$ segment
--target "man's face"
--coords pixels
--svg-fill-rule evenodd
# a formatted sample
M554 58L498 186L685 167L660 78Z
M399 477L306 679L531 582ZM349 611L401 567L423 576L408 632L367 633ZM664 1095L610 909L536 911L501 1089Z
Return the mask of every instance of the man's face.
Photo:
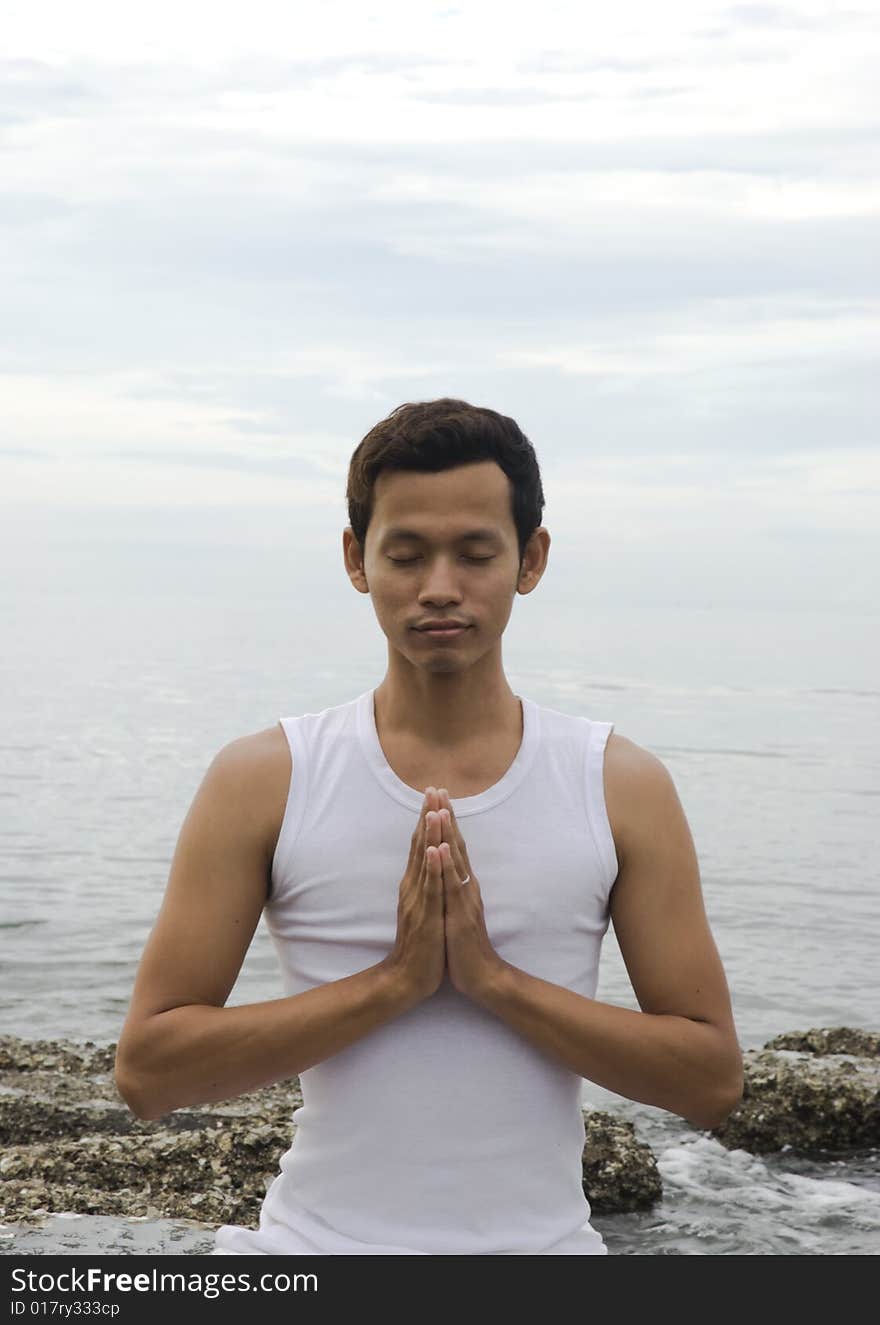
M418 668L434 672L462 671L495 646L507 624L518 583L519 561L517 535L511 512L510 481L495 461L481 461L434 473L385 470L375 483L373 512L367 534L364 573L378 621L389 642ZM435 637L418 628L431 619L456 619L468 627L455 636Z

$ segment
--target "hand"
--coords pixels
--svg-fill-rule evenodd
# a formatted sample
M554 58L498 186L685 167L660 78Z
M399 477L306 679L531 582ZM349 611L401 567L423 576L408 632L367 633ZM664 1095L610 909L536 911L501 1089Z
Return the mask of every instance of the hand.
M481 894L446 789L441 787L438 791L441 806L440 815L442 838L439 848L427 847L428 867L434 878L441 878L445 907L446 964L451 984L461 992L479 1002L483 992L506 965L493 946L486 929ZM470 875L468 882L462 885L462 881Z
M408 862L400 884L397 914L397 929L394 946L383 964L393 971L403 986L416 1002L432 995L442 982L446 969L443 882L439 869L429 866L427 852L431 843L435 852L440 842L440 823L436 813L439 798L434 787L427 787L418 821L412 835Z

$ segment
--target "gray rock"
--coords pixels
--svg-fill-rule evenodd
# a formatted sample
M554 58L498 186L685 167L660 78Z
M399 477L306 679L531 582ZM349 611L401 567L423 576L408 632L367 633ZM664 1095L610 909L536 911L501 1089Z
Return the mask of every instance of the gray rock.
M194 1219L215 1226L228 1221L256 1227L266 1187L294 1133L290 1115L303 1100L297 1080L283 1081L228 1101L178 1110L154 1121L137 1120L121 1098L112 1078L116 1047L66 1041L30 1041L2 1035L0 1045L0 1221L37 1225L46 1213L73 1213Z
M585 1113L586 1142L582 1159L583 1189L591 1207L591 1213L602 1214L627 1212L648 1209L662 1198L662 1182L655 1156L649 1146L637 1138L633 1124L605 1111Z
M0 1220L26 1226L39 1224L48 1212L191 1219L213 1227L225 1222L256 1228L266 1188L278 1172L278 1161L293 1139L292 1111L303 1102L298 1080L284 1081L226 1102L183 1109L151 1122L136 1119L119 1095L112 1076L116 1047L64 1041L30 1041L0 1036ZM637 1139L632 1124L603 1111L585 1113L586 1140L582 1172L584 1189L593 1211L607 1213L647 1208L661 1197L661 1180L651 1148Z
M793 1032L775 1037L759 1050L744 1050L744 1096L739 1106L713 1135L729 1149L741 1148L754 1153L771 1153L787 1147L798 1153L822 1159L848 1151L872 1147L880 1143L880 1035L873 1032L835 1028Z
M303 1100L296 1078L224 1102L178 1110L156 1121L137 1120L120 1098L112 1077L116 1047L66 1041L29 1041L0 1036L0 1220L25 1225L40 1222L47 1212L190 1219L212 1227L228 1222L256 1228L265 1191L294 1135L291 1113ZM880 1144L880 1034L841 1027L780 1034L759 1050L743 1051L745 1087L742 1103L713 1135L726 1146L763 1154L787 1147L818 1158ZM586 1111L582 1176L585 1193L595 1213L617 1213L648 1209L662 1197L662 1184L654 1155L628 1122L606 1111Z
M788 1032L777 1036L765 1043L764 1048L795 1050L819 1055L846 1054L861 1057L880 1057L880 1033L859 1029L839 1027L833 1028L812 1029L805 1032Z

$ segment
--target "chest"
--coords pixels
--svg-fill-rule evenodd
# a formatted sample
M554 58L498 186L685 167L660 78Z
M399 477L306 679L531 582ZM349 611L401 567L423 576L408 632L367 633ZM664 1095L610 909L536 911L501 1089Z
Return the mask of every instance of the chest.
M390 768L403 783L423 794L427 786L445 787L452 800L478 795L486 791L502 779L516 757L520 741L516 738L499 743L491 748L450 751L421 749L405 741L390 740L383 738L381 742L384 755Z
M399 919L400 896L415 815L368 781L360 787L357 799L313 793L289 859L281 859L268 921L292 984L290 992L341 979L383 961L394 945ZM577 786L569 794L524 788L489 812L462 817L460 825L480 893L488 939L503 959L533 974L588 994L607 922L603 881Z

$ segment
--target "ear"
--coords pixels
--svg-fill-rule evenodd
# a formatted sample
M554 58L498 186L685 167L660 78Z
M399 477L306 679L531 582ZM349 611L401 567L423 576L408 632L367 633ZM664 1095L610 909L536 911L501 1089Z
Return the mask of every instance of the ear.
M546 567L549 553L550 541L549 531L543 526L539 526L533 532L524 550L522 565L518 575L517 592L521 594L529 593L536 587L542 576Z
M343 532L343 554L346 571L354 587L361 593L369 593L369 589L364 566L362 550L350 526L346 526Z

